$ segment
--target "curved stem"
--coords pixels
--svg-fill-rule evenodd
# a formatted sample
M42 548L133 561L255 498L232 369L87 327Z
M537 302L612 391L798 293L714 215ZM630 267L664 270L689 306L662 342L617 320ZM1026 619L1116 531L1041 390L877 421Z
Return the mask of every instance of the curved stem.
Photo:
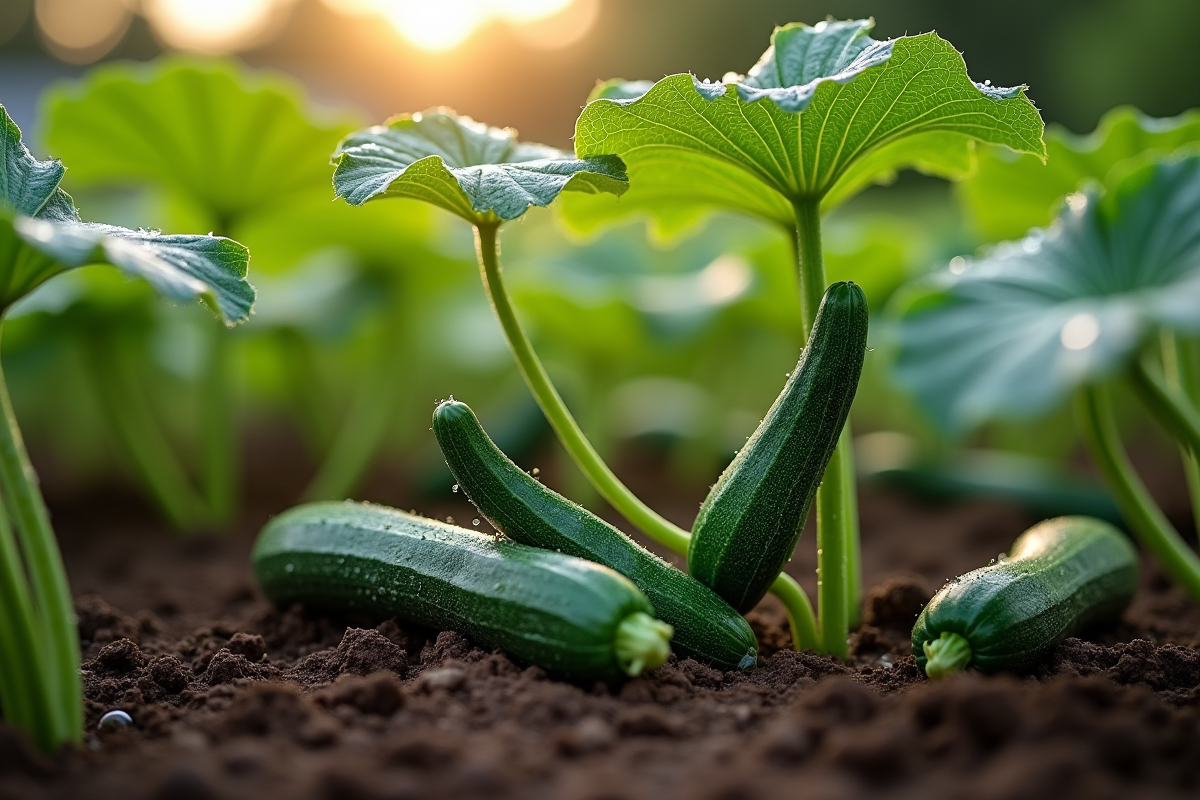
M1076 415L1086 441L1110 488L1113 492L1124 517L1142 544L1153 553L1167 571L1196 601L1200 603L1200 558L1190 549L1154 502L1130 463L1122 445L1107 391L1100 386L1085 386L1079 390L1076 401Z
M1139 360L1130 372L1132 382L1144 404L1160 421L1180 446L1194 454L1200 452L1200 414L1176 386L1170 386L1164 378L1154 372Z
M847 654L847 637L852 609L858 606L857 587L861 586L856 500L853 483L855 479L850 437L844 430L818 491L816 504L817 522L818 608L821 650L844 659ZM795 203L796 233L802 318L806 339L812 328L827 284L822 253L819 199L813 198Z
M476 242L483 286L504 332L522 375L562 445L603 498L635 526L659 543L681 554L686 554L690 534L660 515L635 496L615 475L592 446L563 402L519 322L502 278L497 237L498 224L476 226ZM811 606L801 587L786 575L780 575L771 589L785 606L797 648L814 645L816 641L816 626Z
M55 744L81 740L83 705L79 645L72 599L61 557L44 501L39 490L37 477L29 461L0 369L0 462L0 490L15 527L27 570L35 612L40 619L45 651L47 680L54 702L51 710Z
M604 499L631 522L658 542L680 553L687 553L688 534L658 514L633 494L615 475L590 443L565 405L532 347L516 316L500 272L497 224L476 226L477 251L484 286L523 376L563 446L588 477Z
M789 626L793 641L793 650L818 649L818 636L815 616L809 598L800 585L789 574L781 573L772 585L771 592L781 601L788 613Z

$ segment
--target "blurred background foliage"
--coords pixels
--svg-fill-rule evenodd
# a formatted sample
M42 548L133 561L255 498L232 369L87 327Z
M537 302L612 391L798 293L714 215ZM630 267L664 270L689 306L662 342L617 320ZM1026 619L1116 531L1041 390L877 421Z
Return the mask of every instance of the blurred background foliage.
M1013 0L998 7L930 0L890 3L759 0L734 6L705 0L685 4L595 0L4 0L0 5L0 98L40 155L64 159L67 186L88 220L229 235L250 246L259 301L252 321L227 334L199 308L165 306L140 285L97 272L54 282L15 310L2 345L18 415L53 491L83 491L124 475L171 515L171 502L207 505L204 524L221 524L247 492L236 476L311 497L358 496L382 501L449 492L451 482L427 431L433 403L452 394L473 404L498 441L519 460L541 452L549 432L521 382L479 285L469 230L443 214L404 200L351 209L333 201L327 157L344 132L395 113L446 104L489 124L516 126L525 139L569 148L574 119L597 79L650 78L686 71L713 78L752 67L777 23L875 15L877 38L936 30L963 52L974 80L1025 85L1047 121L1079 134L1090 132L1109 109L1124 103L1163 118L1200 104L1200 57L1191 42L1200 20L1196 0ZM796 361L801 338L794 264L780 232L747 219L717 215L675 241L652 240L641 225L625 225L584 240L570 234L551 211L535 210L502 237L507 274L522 320L588 435L606 457L634 442L657 449L678 481L703 486L713 479L758 422ZM875 187L836 211L825 224L829 277L863 284L876 320L898 287L1012 231L988 225L981 193L906 174L892 187ZM893 455L898 442L938 455L951 448L889 379L878 322L854 412L856 434ZM1071 453L1075 433L1060 415L1022 426L990 426L965 443L1059 458ZM562 488L586 503L595 498L562 457ZM113 397L125 397L144 430L135 433L112 414Z

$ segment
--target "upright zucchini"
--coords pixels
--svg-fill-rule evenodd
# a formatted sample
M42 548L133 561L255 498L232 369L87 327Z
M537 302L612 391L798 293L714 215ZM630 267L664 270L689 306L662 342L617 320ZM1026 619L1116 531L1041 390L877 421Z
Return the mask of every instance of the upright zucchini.
M746 668L757 662L757 640L745 619L708 588L643 548L619 530L530 477L496 447L466 403L447 401L439 405L433 415L433 429L450 469L466 495L498 531L523 544L555 550L608 566L632 580L646 595L659 617L674 627L673 647L683 656L689 656L722 669Z
M326 609L398 616L432 627L455 629L485 646L502 648L517 658L577 679L606 679L656 668L669 656L670 626L652 618L649 601L630 581L611 570L574 557L515 544L381 506L349 503L313 503L294 508L271 520L259 535L252 556L256 577L266 596L278 605L299 602Z
M767 591L793 553L810 506L843 428L859 382L866 346L868 314L865 296L856 284L839 281L826 290L808 342L795 369L761 424L711 489L694 523L688 555L690 573L743 613L754 607Z
M1138 582L1137 554L1125 535L1104 521L1087 517L1062 517L1040 523L1022 534L1014 543L1011 554L996 563L958 577L941 589L921 613L912 632L912 649L917 662L931 679L958 672L970 665L985 673L1026 670L1043 657L1056 643L1091 624L1118 618L1131 600Z

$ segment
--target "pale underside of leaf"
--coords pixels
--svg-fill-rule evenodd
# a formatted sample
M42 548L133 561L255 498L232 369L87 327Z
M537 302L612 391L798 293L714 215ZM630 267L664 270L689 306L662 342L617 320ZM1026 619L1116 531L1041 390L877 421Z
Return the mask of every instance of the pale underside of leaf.
M999 248L958 275L944 273L912 291L902 304L898 329L897 376L946 429L963 431L988 420L1029 418L1052 409L1080 385L1106 379L1135 359L1142 344L1159 326L1192 334L1200 330L1200 155L1150 165L1128 175L1107 194L1065 210L1052 230Z
M37 161L21 141L20 131L0 105L0 129L4 153L3 182L4 195L0 197L0 309L6 309L53 276L66 270L97 263L112 264L130 276L144 279L167 298L181 301L199 298L231 324L248 318L255 291L246 280L248 253L245 247L231 240L212 236L169 236L111 226L81 222L69 196L58 186L64 171L60 163Z
M615 153L625 160L633 177L631 193L620 202L648 210L652 204L638 200L640 191L654 191L660 206L673 188L675 203L706 206L715 189L693 199L702 188L688 174L698 157L730 164L724 188L733 197L766 191L780 196L768 203L772 221L790 225L793 202L816 198L829 207L871 183L889 180L899 169L913 167L942 176L960 177L971 170L973 142L984 141L1043 157L1041 116L1020 89L998 89L971 82L960 53L933 33L868 46L846 65L834 63L841 71L808 84L804 103L781 100L777 93L740 82L708 85L686 74L667 77L639 96L608 86L585 109L576 127L576 149L581 157ZM663 163L653 174L674 177L669 187L651 186L636 176L650 161ZM745 204L735 199L718 205L746 211ZM742 191L732 191L732 183L744 184Z
M427 201L478 225L517 218L531 206L548 206L562 191L622 193L628 184L623 163L617 158L609 156L579 160L547 146L517 142L513 130L492 128L441 110L393 119L388 125L369 128L347 137L333 156L335 193L353 205L385 197L408 197Z

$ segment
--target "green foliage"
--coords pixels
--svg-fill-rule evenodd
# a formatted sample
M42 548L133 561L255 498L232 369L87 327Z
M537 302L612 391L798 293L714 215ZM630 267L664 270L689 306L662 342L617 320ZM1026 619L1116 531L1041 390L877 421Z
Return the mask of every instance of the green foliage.
M1004 245L955 273L947 271L909 292L899 305L897 376L945 428L962 431L989 419L1034 417L1055 407L1077 386L1099 381L1129 364L1148 337L1160 326L1189 334L1200 329L1200 154L1140 166L1126 174L1106 193L1076 194L1049 231L1036 230L1020 243Z
M328 173L325 160L332 147L358 123L345 115L317 118L295 82L266 73L251 73L235 64L175 58L144 65L116 64L96 68L81 81L60 85L48 93L43 105L47 145L57 156L75 165L68 180L73 187L152 185L167 191L173 200L204 216L202 222L228 234L228 227L251 215L315 195L327 199Z
M571 223L585 230L629 213L650 216L664 233L681 230L711 208L728 208L791 227L795 224L794 202L816 199L830 209L872 183L888 183L900 169L910 168L945 177L962 177L972 169L974 143L981 140L1044 158L1041 118L1021 87L1005 89L970 81L962 57L951 45L932 33L881 42L869 38L870 20L783 26L775 31L771 46L747 76L728 75L722 83L703 82L690 75L673 75L654 84L614 82L600 86L576 124L576 151L582 157L616 154L628 164L632 190L622 201L574 197L563 210Z
M201 299L230 325L247 319L255 292L246 279L248 252L241 244L225 238L209 236L170 236L81 221L69 195L59 187L65 170L61 163L36 161L21 140L20 131L0 105L4 168L3 185L5 196L0 199L0 269L6 289L0 297L0 307L7 308L54 275L89 264L109 263L131 276L146 279L161 295L176 301Z
M395 117L384 126L375 126L346 137L333 156L335 193L355 206L381 197L409 197L424 200L476 224L510 220L522 216L530 206L547 206L563 191L622 194L628 185L622 162L611 155L581 160L547 146L517 142L515 130L488 127L444 109Z
M1058 126L1051 126L1046 133L1047 157L1045 161L997 147L983 148L979 154L977 171L958 184L959 196L972 224L989 242L1021 237L1032 228L1049 226L1063 197L1082 188L1089 181L1105 182L1111 176L1117 177L1113 169L1130 158L1166 154L1200 141L1200 112L1192 111L1170 119L1149 118L1132 107L1120 107L1104 115L1094 133L1079 137Z

